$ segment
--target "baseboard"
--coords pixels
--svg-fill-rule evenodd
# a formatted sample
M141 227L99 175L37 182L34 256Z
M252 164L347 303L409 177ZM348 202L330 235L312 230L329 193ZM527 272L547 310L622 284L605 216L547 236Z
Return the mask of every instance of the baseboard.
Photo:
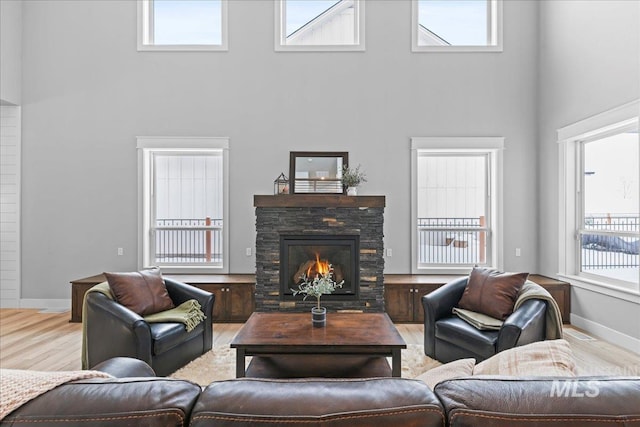
M18 299L12 298L14 299L4 299L0 300L0 308L19 308L20 306L20 300Z
M574 314L572 313L570 317L572 325L584 330L599 338L640 355L640 339L629 336L618 331L598 323Z
M71 310L71 299L21 299L19 304L20 308L30 308L52 310Z

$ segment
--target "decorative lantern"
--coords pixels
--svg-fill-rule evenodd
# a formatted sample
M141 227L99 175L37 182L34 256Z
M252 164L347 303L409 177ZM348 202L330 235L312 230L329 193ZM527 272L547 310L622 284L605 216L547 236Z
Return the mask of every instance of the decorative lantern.
M275 181L274 179L274 194L288 194L289 192L289 181L287 177L284 173L281 173Z

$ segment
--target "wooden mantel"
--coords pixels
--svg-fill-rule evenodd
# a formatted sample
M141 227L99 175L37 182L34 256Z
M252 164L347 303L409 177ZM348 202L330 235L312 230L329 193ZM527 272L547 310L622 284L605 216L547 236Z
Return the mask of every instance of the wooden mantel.
M385 196L353 196L326 194L284 194L280 195L254 195L254 207L268 207L272 208L291 207L321 207L364 208L369 207L374 208L385 207Z

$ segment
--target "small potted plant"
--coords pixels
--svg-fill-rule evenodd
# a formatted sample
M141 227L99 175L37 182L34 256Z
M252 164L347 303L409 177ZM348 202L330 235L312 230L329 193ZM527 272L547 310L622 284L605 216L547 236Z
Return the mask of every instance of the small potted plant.
M347 165L344 165L342 172L342 180L343 186L347 188L347 195L357 195L357 191L356 187L362 183L367 182L366 175L361 169L361 165L359 165L355 168L351 168Z
M326 324L326 308L320 305L321 295L333 293L337 288L341 288L344 282L344 280L339 283L335 282L332 277L333 269L330 264L327 272L317 274L311 281L308 277L303 276L302 283L299 284L298 289L290 289L293 291L293 295L304 294L303 300L306 300L309 296L317 298L317 306L312 308L312 322L314 327L324 327Z

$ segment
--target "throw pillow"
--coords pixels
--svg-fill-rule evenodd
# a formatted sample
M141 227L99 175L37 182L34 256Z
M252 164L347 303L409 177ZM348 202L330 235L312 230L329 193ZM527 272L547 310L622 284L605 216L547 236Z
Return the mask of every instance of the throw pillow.
M475 359L471 358L460 359L431 369L420 375L415 378L423 381L433 390L436 385L441 382L446 380L469 376L472 376L475 363Z
M467 285L457 307L481 313L504 321L513 311L514 304L520 291L528 276L528 273L505 273L490 269L475 267L470 274Z
M472 375L497 375L520 376L576 376L576 366L574 357L569 344L565 339L541 341L505 350L475 365Z
M155 268L138 272L122 273L103 273L106 277L111 291L116 301L129 309L142 316L167 310L175 307L173 302L169 296L159 269Z

